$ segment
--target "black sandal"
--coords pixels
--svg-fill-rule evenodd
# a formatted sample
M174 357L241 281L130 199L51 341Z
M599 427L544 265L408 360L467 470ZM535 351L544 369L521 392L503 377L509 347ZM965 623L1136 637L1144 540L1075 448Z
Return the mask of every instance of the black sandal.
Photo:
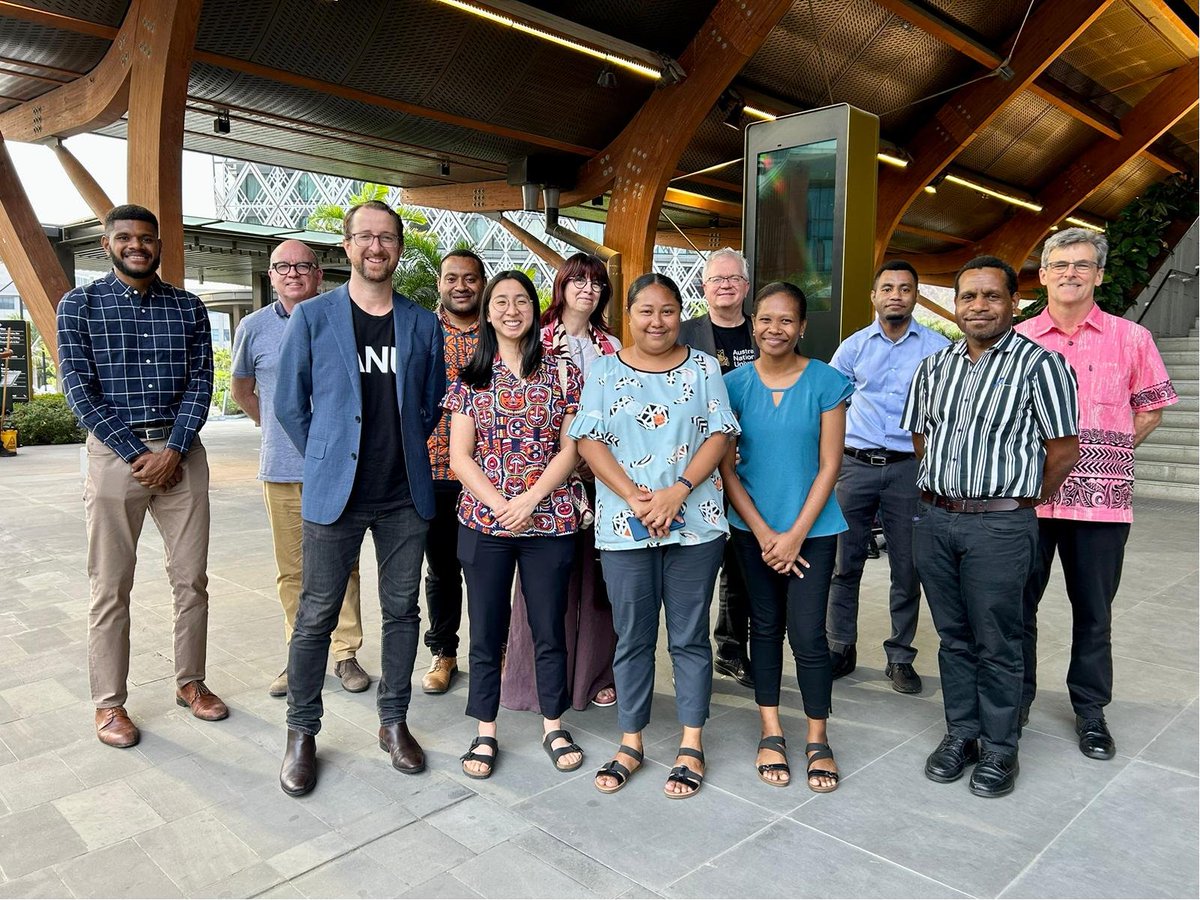
M595 778L606 776L616 778L618 782L615 786L607 787L596 784L596 789L605 794L612 794L623 788L626 782L637 769L630 770L614 758L597 771ZM635 760L640 768L644 757L643 752L623 744L618 747L618 753L627 755Z
M664 785L664 792L669 799L684 799L689 798L697 794L704 780L704 775L696 772L685 765L678 765L671 769L667 780L668 784L673 783L681 784L691 789L688 793L670 792ZM698 759L702 765L705 760L703 752L689 747L680 747L676 755Z
M833 760L834 756L828 743L813 742L806 745L805 754L813 753L808 758L809 765L806 775L810 790L819 793L828 793L837 789L840 773L831 770L814 768L812 764L823 759ZM828 787L812 785L812 779L818 777L827 777L833 779L834 784Z
M542 743L543 748L550 757L556 769L561 772L571 772L580 768L583 761L582 757L583 751L573 740L572 736L565 730L559 729L545 734ZM580 753L580 759L570 766L559 766L559 759L571 753ZM568 742L568 746L553 749L552 742L561 738Z
M771 786L784 787L790 785L790 767L786 761L781 763L772 763L756 765L760 779ZM786 758L786 741L782 735L772 735L763 738L758 745L759 750L767 749L782 754ZM787 781L773 780L766 777L766 773L776 771L786 773L788 777Z
M483 780L489 778L493 773L498 755L498 743L494 737L480 735L474 738L467 752L460 758L463 763L462 771L467 777L477 780ZM489 766L485 773L476 773L467 769L464 764L469 761L485 763ZM492 749L492 755L478 754L474 752L475 748L481 745Z

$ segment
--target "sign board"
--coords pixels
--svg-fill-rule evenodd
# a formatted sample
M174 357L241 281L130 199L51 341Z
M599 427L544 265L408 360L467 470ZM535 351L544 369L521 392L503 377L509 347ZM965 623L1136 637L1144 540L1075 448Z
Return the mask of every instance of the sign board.
M3 394L4 408L0 410L0 419L11 413L14 403L25 403L30 399L32 387L32 367L29 323L21 318L11 320L0 320L0 352L8 347L13 354L8 360L0 360L0 383L6 390Z

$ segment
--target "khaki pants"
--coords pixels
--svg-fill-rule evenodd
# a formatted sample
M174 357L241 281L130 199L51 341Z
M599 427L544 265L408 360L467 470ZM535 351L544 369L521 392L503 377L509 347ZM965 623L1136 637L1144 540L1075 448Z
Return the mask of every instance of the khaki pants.
M285 640L290 644L298 607L302 581L303 561L303 535L301 509L302 484L298 482L284 483L263 482L264 496L271 529L278 574L277 590L284 613ZM360 580L357 562L351 572L335 630L332 635L332 653L337 663L355 657L362 644L363 635L360 612Z
M91 588L88 636L90 691L96 708L122 706L126 702L130 651L130 593L133 584L138 541L148 510L163 540L165 568L173 595L174 653L177 687L205 677L208 608L207 565L209 534L209 473L205 449L197 437L182 462L183 479L169 490L143 488L133 477L127 463L91 434L87 440L87 474L84 493L88 547L88 571ZM163 448L166 441L149 441L146 446L155 451Z

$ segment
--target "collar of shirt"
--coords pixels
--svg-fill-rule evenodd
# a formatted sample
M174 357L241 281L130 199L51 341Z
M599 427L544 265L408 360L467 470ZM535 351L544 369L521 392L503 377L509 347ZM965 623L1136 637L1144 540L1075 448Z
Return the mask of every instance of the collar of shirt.
M910 318L909 323L904 333L899 340L894 341L883 331L880 319L877 316L870 327L871 331L868 337L879 337L884 340L894 344L900 344L910 337L919 335L919 330L920 326L915 319Z
M284 307L281 301L277 300L273 304L273 308L277 316L283 319L290 319L290 314Z
M1030 322L1029 337L1041 337L1052 331L1057 331L1065 335L1067 333L1056 324L1046 308ZM1078 327L1089 326L1102 334L1105 330L1105 321L1106 315L1097 304L1093 303L1092 307Z
M161 279L156 275L148 288L143 292L139 291L119 278L114 269L109 271L101 280L108 283L115 291L127 295L131 295L136 294L140 296L149 297L156 293L162 284Z
M992 352L998 353L1007 352L1012 349L1012 344L1015 339L1016 332L1011 327L996 343L985 349L980 358ZM968 356L968 349L966 337L952 344L950 348L951 352L966 357Z
M463 334L477 332L479 327L479 320L478 318L470 325L464 328L458 326L449 319L444 309L438 308L437 315L444 330L458 332Z

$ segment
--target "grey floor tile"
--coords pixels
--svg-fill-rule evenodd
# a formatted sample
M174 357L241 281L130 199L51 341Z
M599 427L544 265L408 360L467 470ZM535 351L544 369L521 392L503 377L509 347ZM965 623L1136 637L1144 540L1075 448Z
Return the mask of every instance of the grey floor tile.
M76 791L82 790L85 786L62 760L51 753L16 761L0 767L0 795L10 810L27 809Z
M56 679L49 678L6 689L0 695L20 717L31 716L75 703L77 699L72 693L64 688Z
M369 898L393 898L411 885L394 872L377 862L360 848L294 879L293 884L306 896L312 898L337 898L346 897Z
M397 895L402 898L426 898L426 900L436 900L436 898L445 898L445 900L453 900L483 897L450 875L442 875L414 887L405 892Z
M773 824L751 839L742 842L668 886L663 892L666 897L727 897L746 896L775 897L880 897L886 898L961 897L966 895L858 848L785 819ZM770 877L758 877L758 873L770 873Z
M355 848L346 837L336 831L332 831L291 847L267 860L268 864L285 878L293 879L317 868L325 863L338 858Z
M1003 896L1080 897L1196 897L1200 892L1195 850L1200 840L1196 814L1197 780L1192 776L1165 771L1136 761L1121 771L1101 794L1059 834L1034 863L1005 890ZM1121 828L1115 831L1111 823L1120 820Z
M54 800L53 804L81 837L90 851L112 844L162 825L164 821L127 783L117 781L74 793Z
M43 804L31 809L12 813L0 818L0 867L7 878L14 879L54 864L74 858L87 850L86 845L64 816L51 804Z
M509 845L517 845L590 889L600 896L616 897L633 890L644 889L606 865L607 854L601 851L593 850L600 858L596 859L536 828L532 828L519 834L508 842Z
M530 827L529 821L521 815L503 806L485 798L476 796L427 817L426 821L475 853L480 853L515 836Z
M0 725L0 739L17 758L23 759L65 747L90 736L95 741L94 722L94 709L89 704L75 703L69 706L13 721Z
M21 900L34 900L34 898L47 898L51 900L73 896L53 867L48 867L27 875L0 884L0 898L21 898Z
M304 898L304 894L289 881L284 882L261 893L252 896L266 900L299 900L299 898Z
M135 748L117 749L102 744L94 737L80 740L69 746L59 749L55 754L83 784L90 787L127 777L150 767L151 763L140 750L141 742Z
M1113 616L1113 654L1197 674L1200 664L1200 638L1197 631L1197 615L1194 610L1182 609L1146 601L1137 605L1127 612ZM1168 634L1171 640L1163 640Z
M198 889L191 896L207 898L239 898L258 896L279 887L287 887L287 882L275 869L265 862L259 862L229 876ZM302 896L297 890L292 896Z
M318 788L303 798L304 808L334 828L343 828L356 821L375 813L393 801L387 796L369 784L333 765L323 765L319 770ZM421 778L421 775L412 776L403 774L391 768L383 756L386 772L399 781L409 782ZM276 777L273 782L276 793L282 796ZM276 762L276 776L279 770Z
M136 836L137 844L186 892L192 892L229 876L257 862L258 856L207 809Z
M1197 700L1193 702L1158 735L1141 753L1138 758L1142 761L1179 770L1194 776L1200 774L1197 750L1200 745L1200 717Z
M301 800L287 796L275 785L265 786L219 806L211 808L212 814L262 858L267 859L293 846L331 831L331 826L312 813Z
M582 897L591 898L602 896L511 841L496 846L454 868L450 874L484 897L506 898L511 897L548 898Z
M63 881L76 897L167 898L182 897L180 890L164 871L133 841L125 840L62 864L57 867Z
M204 809L233 799L237 796L234 791L213 779L193 756L183 756L167 760L153 768L147 769L128 777L125 781L166 821L174 821Z
M374 860L389 869L393 870L411 884L422 883L439 875L474 856L473 852L440 830L423 821L416 821L365 845L362 849Z
M348 759L342 767L349 774L370 785L386 797L402 804L416 817L426 817L476 795L470 788L451 779L448 775L429 769L417 776L404 776L392 769L385 756L373 754L369 757L358 756Z

